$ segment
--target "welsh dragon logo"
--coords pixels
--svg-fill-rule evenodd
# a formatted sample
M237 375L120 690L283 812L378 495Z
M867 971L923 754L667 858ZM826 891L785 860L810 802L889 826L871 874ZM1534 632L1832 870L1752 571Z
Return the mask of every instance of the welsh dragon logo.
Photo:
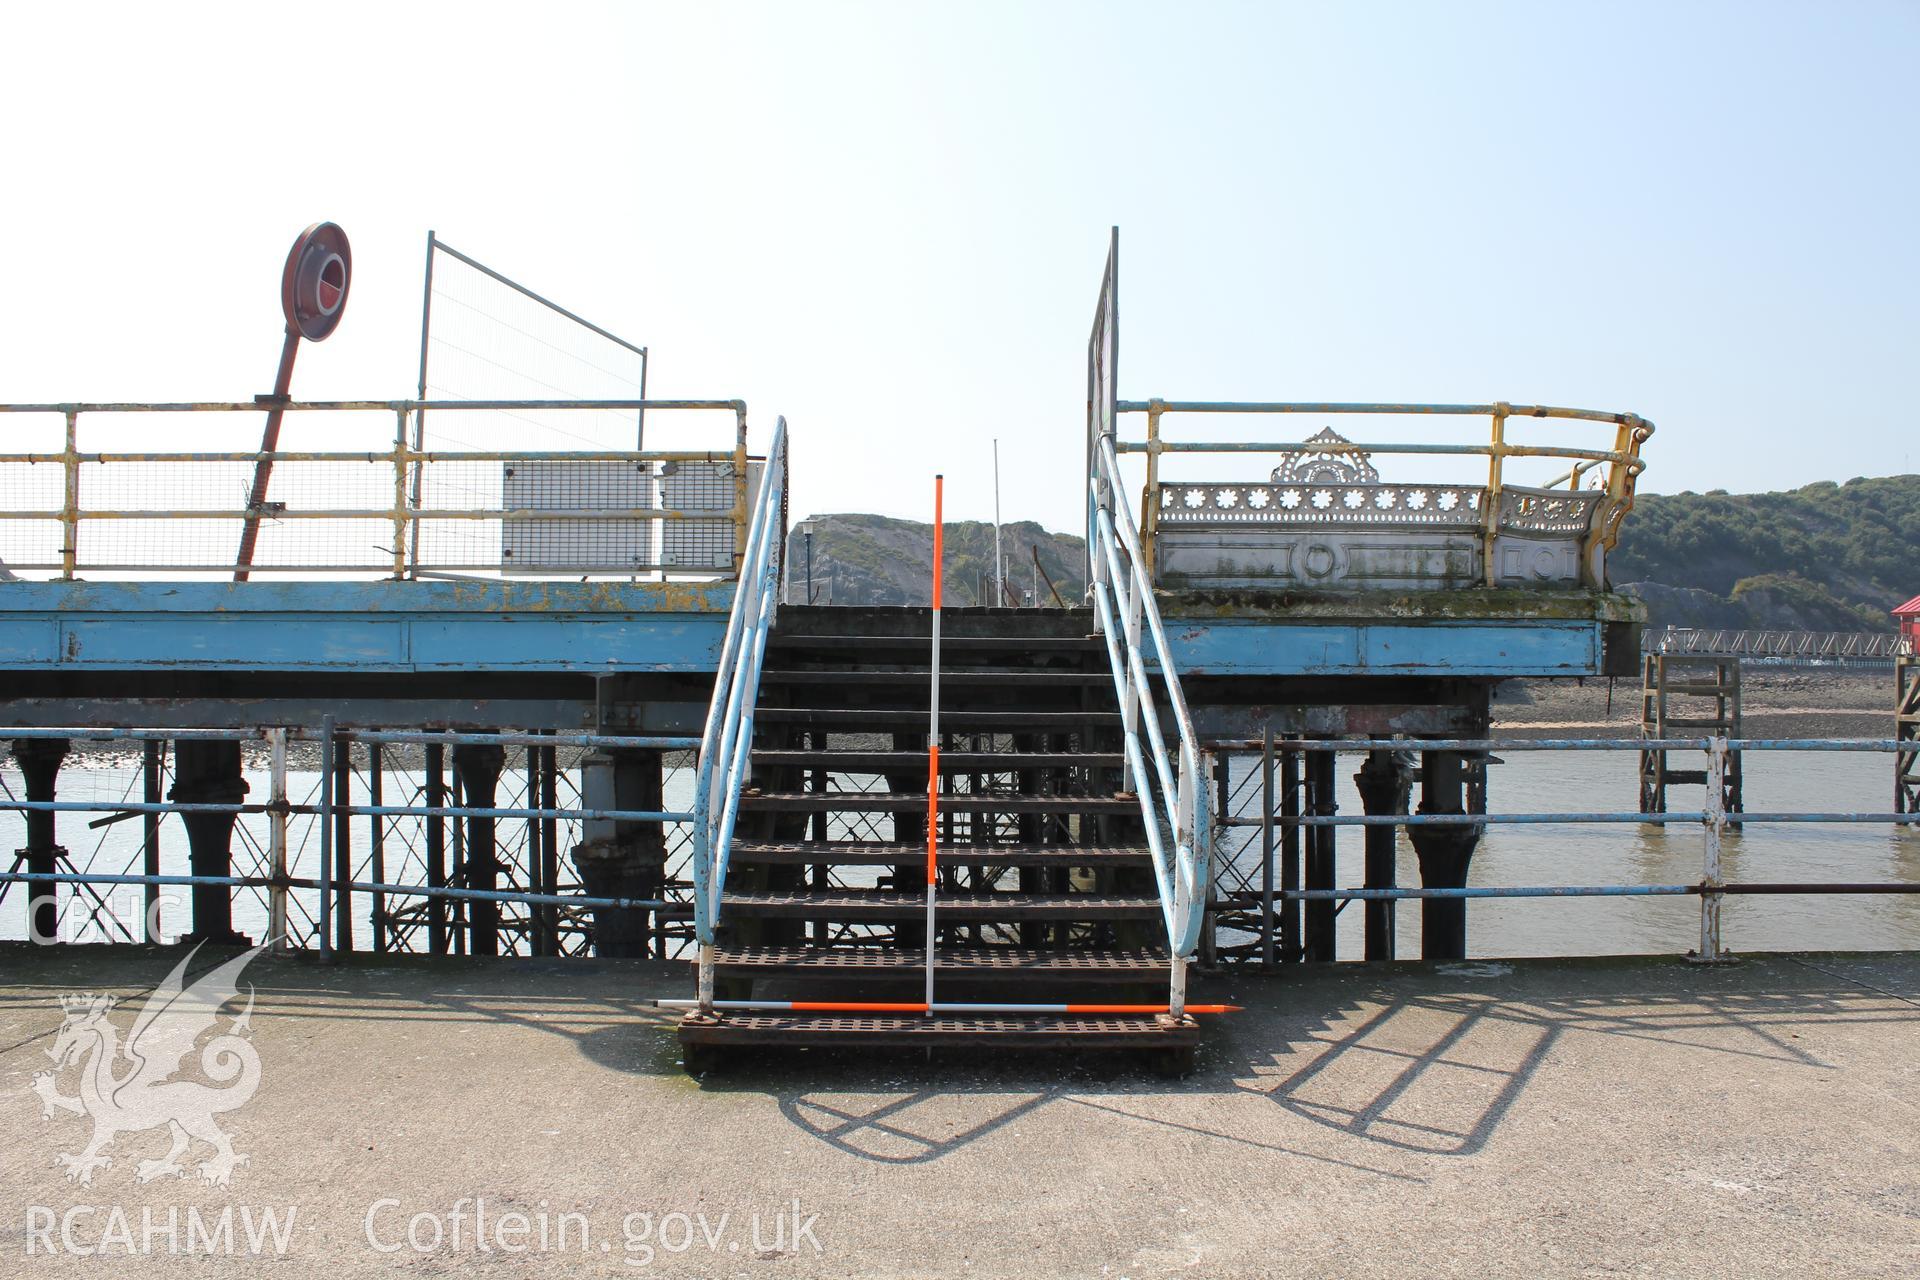
M80 992L60 997L65 1019L49 1052L56 1069L35 1074L32 1084L49 1121L62 1111L93 1120L91 1140L79 1154L59 1154L54 1161L71 1181L90 1186L95 1171L113 1163L105 1151L120 1134L166 1126L172 1145L163 1158L140 1161L135 1174L142 1184L167 1175L189 1175L181 1160L196 1138L210 1144L215 1152L197 1167L205 1182L226 1187L235 1168L249 1163L214 1118L244 1105L254 1096L261 1078L261 1062L249 1038L254 993L248 988L245 1010L203 1046L198 1057L201 1071L214 1085L177 1078L203 1034L216 1027L220 1007L236 997L240 972L265 948L263 943L185 985L185 973L197 946L147 998L124 1045L108 1016L118 1002L111 996ZM79 1092L71 1097L58 1091L58 1075L78 1064Z

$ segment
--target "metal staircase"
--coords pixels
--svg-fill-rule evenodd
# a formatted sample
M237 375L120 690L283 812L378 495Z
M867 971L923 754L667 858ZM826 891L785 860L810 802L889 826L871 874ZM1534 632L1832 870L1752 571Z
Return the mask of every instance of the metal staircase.
M1109 1006L1166 1000L1171 969L1166 914L1138 797L1129 787L1123 726L1107 649L1088 610L947 610L943 639L937 921L933 943L939 1011L918 1007L925 962L926 714L930 610L787 607L771 630L758 684L750 781L741 792L717 903L711 994L721 1007L691 1011L679 1029L690 1070L703 1070L729 1045L967 1045L1146 1051L1163 1071L1188 1070L1198 1032L1190 1016L1109 1011ZM729 1001L900 1004L898 1011L728 1010ZM943 1012L967 1003L1038 1006L1017 1012Z

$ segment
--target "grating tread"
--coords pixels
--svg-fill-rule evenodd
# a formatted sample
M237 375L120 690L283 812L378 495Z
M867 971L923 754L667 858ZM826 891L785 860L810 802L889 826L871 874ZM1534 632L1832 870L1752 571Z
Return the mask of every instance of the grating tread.
M1062 894L986 893L942 890L937 899L937 919L946 924L987 920L1059 919L1081 921L1156 918L1162 913L1158 897L1085 893ZM736 914L788 918L856 920L909 920L921 918L925 910L925 892L906 893L890 890L834 890L818 892L728 892L723 899L723 906Z
M1050 949L1025 947L940 947L935 952L935 972L960 977L971 975L1005 976L1031 973L1057 979L1076 975L1112 979L1134 976L1160 977L1166 974L1170 958L1164 949L1148 948L1117 949L1103 948ZM850 974L871 975L924 973L925 951L920 948L874 948L769 946L716 949L715 964L723 970L754 972L803 972L811 975Z
M1112 684L1110 673L1066 670L943 668L940 679L943 687L1012 687L1073 685L1098 687ZM869 685L925 684L931 680L931 670L924 668L877 669L871 666L856 668L766 670L760 678L765 685L827 684L836 686Z
M874 842L749 841L736 839L732 844L730 857L733 864L774 862L808 865L864 865L887 866L923 863L925 856L925 844ZM940 863L948 865L1044 865L1080 867L1118 863L1142 863L1151 856L1146 846L1094 846L1010 844L1006 845L943 845L937 850Z
M888 769L925 768L928 755L923 751L759 749L751 753L756 763L826 769L830 771L880 772ZM1107 767L1118 768L1124 764L1124 757L1118 753L1062 752L995 752L943 751L940 758L941 772L977 772L990 773L1035 768Z
M1147 1015L870 1015L860 1014L728 1012L710 1021L690 1017L681 1021L680 1040L690 1044L764 1044L819 1045L855 1039L876 1044L962 1044L981 1041L1022 1042L1032 1046L1069 1045L1080 1047L1144 1048L1184 1046L1198 1041L1198 1026L1190 1019L1178 1021Z
M1068 727L1117 724L1119 716L1116 710L980 710L942 707L943 728L953 731L999 728L1009 731L1037 732ZM929 717L925 708L833 708L761 706L755 710L756 723L795 723L822 726L894 727L926 729Z
M942 811L1010 813L1050 813L1069 814L1138 812L1138 800L1125 795L1099 796L1044 796L1008 793L942 793L939 802ZM866 812L924 812L929 801L925 792L828 792L745 793L740 800L743 808L760 810Z

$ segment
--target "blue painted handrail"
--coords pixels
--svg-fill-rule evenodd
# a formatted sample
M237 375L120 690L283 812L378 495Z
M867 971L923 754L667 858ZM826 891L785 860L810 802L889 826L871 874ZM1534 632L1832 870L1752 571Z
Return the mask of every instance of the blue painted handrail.
M717 925L740 796L747 773L753 730L753 716L767 636L776 614L785 540L786 423L779 418L749 526L734 603L716 669L716 677L699 749L694 798L692 872L695 934L699 948L699 990L703 1009L711 1007L714 930Z
M1122 720L1125 757L1147 835L1172 956L1172 1007L1177 1011L1183 1001L1183 966L1197 951L1204 916L1212 837L1207 770L1153 594L1137 531L1124 502L1115 500L1123 491L1112 435L1102 434L1094 446L1088 496L1088 541L1097 629L1104 635ZM1163 732L1141 641L1144 622L1178 733L1171 753Z

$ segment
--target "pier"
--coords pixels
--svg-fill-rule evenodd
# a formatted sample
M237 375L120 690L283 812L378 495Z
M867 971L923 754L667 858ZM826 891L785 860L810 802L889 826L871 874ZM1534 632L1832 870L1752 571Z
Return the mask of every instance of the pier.
M1911 663L1902 642L1674 634L1643 642L1643 611L1606 574L1655 430L1638 414L1537 405L1123 399L1120 394L1118 233L1101 279L1088 351L1085 473L1059 481L1085 495L1089 590L1083 603L938 611L790 603L788 463L805 437L733 400L431 398L424 345L419 396L398 401L246 402L0 405L43 448L0 455L7 582L0 583L0 730L22 772L26 840L5 884L32 896L28 934L49 947L77 920L128 943L163 940L161 893L189 892L185 939L345 961L355 953L678 961L684 1063L699 1074L748 1046L1013 1046L1135 1052L1173 1075L1194 1069L1206 1038L1188 982L1334 961L1341 911L1358 901L1367 961L1396 961L1399 906L1420 912L1420 959L1464 959L1475 898L1684 897L1699 904L1696 960L1727 960L1719 907L1730 894L1911 893L1902 881L1733 878L1721 864L1721 838L1739 823L1910 823L1911 784L1890 813L1760 812L1742 792L1743 753L1798 748L1888 753L1910 775L1909 719L1886 741L1814 744L1742 737L1737 663L1756 656ZM1472 856L1492 823L1697 825L1699 876L1664 884L1477 885ZM1645 683L1642 741L1504 741L1491 735L1492 692L1502 680L1639 676ZM1640 751L1640 806L1490 814L1488 765L1501 750ZM62 800L61 767L86 740L139 747L144 799ZM265 448L199 452L129 448L148 424L241 422L267 409ZM92 831L139 819L138 856L119 869L73 858L75 817ZM145 921L110 920L109 889L141 893ZM1355 766L1362 811L1339 810L1341 756ZM1417 853L1418 884L1400 883L1393 854L1401 831ZM1705 784L1699 810L1670 807L1677 783ZM942 687L938 738L926 738L929 681ZM539 304L547 300L456 254L450 258ZM277 447L317 423L329 449ZM1708 664L1712 679L1669 679L1668 664ZM676 447L641 449L643 425L674 434ZM1710 715L1675 712L1668 698L1705 696Z

